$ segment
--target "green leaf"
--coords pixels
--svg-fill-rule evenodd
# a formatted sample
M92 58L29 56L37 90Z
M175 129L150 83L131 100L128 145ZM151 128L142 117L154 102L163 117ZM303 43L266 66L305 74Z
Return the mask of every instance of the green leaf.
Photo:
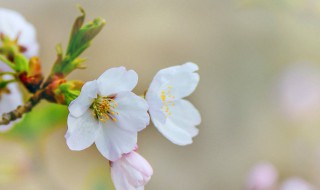
M28 72L29 68L29 62L27 58L22 54L21 53L17 53L14 57L15 67L16 67L15 69L18 73L21 72Z
M75 21L72 28L68 45L65 56L63 56L62 49L59 44L56 48L58 56L56 61L52 70L51 75L58 74L62 74L66 76L75 69L84 67L79 64L85 60L78 58L90 45L94 37L101 31L105 24L105 20L101 18L97 18L90 22L84 25L85 14L86 16L85 11L80 7L79 7L81 14Z
M89 47L90 43L95 36L101 31L105 24L105 20L101 18L97 18L92 21L86 24L80 28L76 31L72 30L72 35L67 50L67 54L71 57L71 61L72 60L80 55L83 51Z
M71 32L70 39L71 41L72 37L73 36L79 31L79 30L83 24L85 19L85 17L86 15L84 10L79 4L78 7L80 11L82 14L82 15L78 17L75 21ZM69 43L70 45L70 42Z
M54 73L60 73L63 69L62 70L63 52L62 46L61 44L57 44L55 48L57 53L57 57L55 62L54 64L51 72Z

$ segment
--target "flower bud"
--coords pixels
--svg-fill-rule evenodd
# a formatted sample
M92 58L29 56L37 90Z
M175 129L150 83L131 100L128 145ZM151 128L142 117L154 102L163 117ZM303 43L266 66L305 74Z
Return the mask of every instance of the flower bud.
M73 81L69 81L65 83L62 83L54 92L56 101L61 104L69 105L73 100L77 98L80 94L81 89L83 85L83 82L81 81L75 80Z
M125 154L118 160L114 162L111 162L111 174L116 190L125 190L129 189L136 190L143 188L148 182L150 180L153 173L153 170L148 161L144 159L141 155L134 151L131 152L127 154Z
M97 18L90 22L84 25L85 14L84 10L80 7L79 8L82 14L75 21L72 29L68 46L64 56L61 45L58 45L56 49L57 51L57 59L51 72L51 75L60 74L67 76L69 73L78 68L84 68L81 64L86 60L79 58L80 54L84 51L90 46L91 42L96 35L101 31L105 24L105 20L101 18Z
M33 93L39 88L43 80L43 76L41 72L41 65L40 61L38 57L32 57L29 61L27 67L25 70L19 73L19 78L20 80L29 91Z

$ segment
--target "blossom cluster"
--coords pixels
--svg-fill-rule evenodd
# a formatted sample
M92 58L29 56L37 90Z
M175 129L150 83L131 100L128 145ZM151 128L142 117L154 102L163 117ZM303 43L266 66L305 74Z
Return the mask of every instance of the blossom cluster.
M92 40L92 36L82 36L86 28L80 28L84 18L84 14L76 20L72 33L75 37L71 38L65 58L60 47L57 48L58 58L47 81L42 83L42 75L34 86L32 82L40 75L31 75L34 71L33 56L38 55L38 46L35 29L19 13L5 9L0 9L0 34L17 43L18 51L5 54L5 48L0 49L0 53L6 55L8 59L2 58L0 65L0 82L4 87L0 86L0 114L8 112L23 104L22 97L17 82L22 82L27 88L32 84L32 88L28 88L31 93L41 90L40 96L52 102L68 105L69 113L67 120L68 129L65 136L67 145L71 150L78 151L83 150L95 144L100 153L109 161L111 168L111 174L116 190L142 190L153 174L152 166L138 152L137 137L139 132L146 128L150 124L150 119L161 134L173 143L179 145L187 145L192 143L193 139L198 133L196 126L200 124L201 117L198 111L185 97L189 96L196 88L199 81L198 66L190 61L184 64L163 69L156 74L145 94L140 96L132 92L138 82L138 75L134 70L129 70L124 67L116 67L108 69L99 77L95 80L78 85L79 82L67 82L64 77L82 62L75 58L80 54L78 50L88 46L77 43L76 39L83 38ZM21 67L15 59L11 63L10 56L14 54L14 58L18 57L20 51L30 62L26 62L27 68ZM9 125L0 125L1 132L8 130L13 126L11 122ZM34 77L26 80L20 76ZM18 72L18 76L11 73ZM100 28L93 32L99 32ZM88 34L92 34L92 30Z
M131 92L138 82L138 75L132 70L127 70L123 67L112 68L105 71L97 80L86 82L82 88L81 93L78 98L71 102L69 106L68 129L66 136L67 144L71 150L82 150L90 146L94 143L99 151L106 159L110 160L111 166L111 173L117 189L134 189L143 187L149 180L152 174L152 169L148 162L137 153L137 133L145 128L149 123L149 113L151 117L155 127L166 137L172 142L179 145L186 145L192 143L192 138L198 134L198 130L195 126L200 124L201 119L198 110L188 101L183 99L194 91L199 81L199 75L194 72L198 70L197 64L192 63L188 63L181 65L168 68L159 71L154 78L145 96L145 99Z

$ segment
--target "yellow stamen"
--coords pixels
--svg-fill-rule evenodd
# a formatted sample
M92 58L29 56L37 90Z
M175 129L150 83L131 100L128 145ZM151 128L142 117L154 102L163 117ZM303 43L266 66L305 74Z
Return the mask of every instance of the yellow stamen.
M172 97L171 91L173 87L168 85L167 90L165 90L161 91L161 93L160 97L162 101L163 104L162 109L165 112L166 118L170 116L171 115L170 108L172 106L174 106L174 102L173 101L175 97L173 95Z
M116 122L115 114L119 115L117 114L119 113L114 111L117 107L118 105L116 101L113 98L109 97L97 97L94 101L91 107L93 111L92 111L94 116L98 119L103 122L106 122L107 120L111 120L114 122Z
M162 91L161 94L161 98L164 103L166 100L166 96L165 91Z

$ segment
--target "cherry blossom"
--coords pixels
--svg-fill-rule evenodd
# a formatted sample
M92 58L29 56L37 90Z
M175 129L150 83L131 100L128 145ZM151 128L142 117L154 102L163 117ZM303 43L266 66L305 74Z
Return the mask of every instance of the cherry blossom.
M130 91L136 86L138 79L137 73L132 70L127 70L123 67L118 67L107 70L96 80L85 83L78 98L73 101L69 106L68 129L66 136L67 144L71 150L82 150L89 147L95 142L96 146L102 155L109 160L114 161L120 158L124 154L131 152L134 148L137 142L137 132L145 128L149 123L148 106L145 100Z
M182 65L170 67L159 71L153 79L146 95L146 99L148 103L151 118L156 128L167 138L172 142L178 145L186 145L192 143L192 138L198 134L198 129L195 127L201 123L201 117L197 109L188 101L182 98L189 96L194 91L198 84L200 78L198 73L194 73L199 69L197 65L189 62Z
M28 57L31 57L37 55L39 47L38 43L36 39L36 30L34 29L33 25L26 21L24 17L19 13L15 11L3 8L0 8L0 34L3 34L7 36L11 39L14 40L14 39L18 39L18 44L22 46L24 50L24 54ZM1 41L0 44L1 46Z

